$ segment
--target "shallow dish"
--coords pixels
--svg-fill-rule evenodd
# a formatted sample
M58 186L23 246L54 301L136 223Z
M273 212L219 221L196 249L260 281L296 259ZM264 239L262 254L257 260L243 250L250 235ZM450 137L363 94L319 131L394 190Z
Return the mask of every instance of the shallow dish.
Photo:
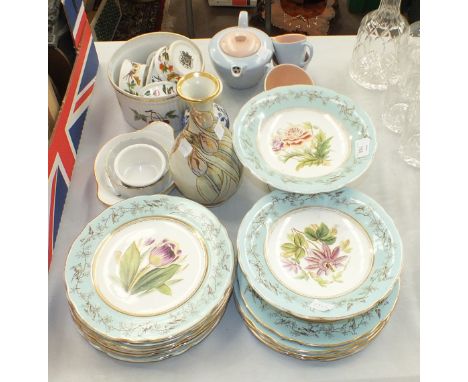
M350 355L369 344L372 339L379 334L388 321L392 312L390 311L387 317L379 322L376 326L372 328L366 333L352 342L341 344L331 347L309 346L285 339L256 320L241 297L239 286L234 283L234 292L238 309L249 330L260 340L275 351L283 352L299 358L323 360L341 358L345 356Z
M250 100L243 106L233 124L233 141L236 152L241 162L259 179L277 189L296 193L311 194L336 190L355 180L367 170L371 163L377 146L375 129L368 115L348 98L325 88L309 85L296 85L280 87L261 93Z
M278 309L303 319L317 321L345 319L368 311L390 293L401 271L402 257L402 243L398 232L391 218L374 200L356 190L346 189L314 195L301 195L275 191L259 200L245 216L239 228L237 240L239 264L250 285L261 298Z
M239 290L235 292L237 300L241 300L244 306L258 323L285 340L312 347L334 347L352 343L373 330L378 325L389 317L393 310L397 301L400 287L398 279L390 295L381 301L368 311L348 319L329 322L313 322L299 319L275 308L260 298L249 285L242 272L238 268L237 279Z
M171 151L174 143L174 137L172 128L163 122L154 122L145 128L139 131L119 135L111 139L101 148L96 157L94 171L97 184L97 196L105 205L112 205L126 199L128 197L121 194L121 190L116 189L108 175L107 168L107 160L112 148L121 143L131 140L137 143L143 143L150 144L159 143L160 146L163 147L168 156ZM163 178L159 181L157 186L153 191L156 193L168 193L173 189L174 185L173 179L171 173L167 171Z
M100 336L115 341L130 343L156 342L173 337L201 323L222 301L227 291L231 288L235 262L234 252L226 230L212 213L204 207L187 199L164 195L130 198L104 211L87 225L72 245L65 266L65 278L69 302L80 321Z

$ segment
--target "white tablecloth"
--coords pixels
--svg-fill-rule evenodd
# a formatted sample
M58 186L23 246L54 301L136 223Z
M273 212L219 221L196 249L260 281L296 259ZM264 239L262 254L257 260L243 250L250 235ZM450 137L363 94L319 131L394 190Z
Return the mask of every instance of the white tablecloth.
M79 335L69 315L65 294L63 273L66 256L73 241L87 223L107 207L97 199L93 165L96 153L105 142L119 133L132 131L123 118L117 100L107 79L106 66L113 52L120 46L121 42L105 42L96 44L100 62L95 89L81 141L71 184L61 222L49 275L49 381L159 381L163 382L178 381L246 381L414 381L419 379L419 171L405 164L397 155L398 137L384 128L380 118L384 93L368 91L359 87L350 78L347 72L355 37L326 37L309 38L314 45L314 56L307 70L317 84L334 90L350 97L368 112L377 127L378 149L374 162L368 172L351 186L363 191L380 203L393 218L402 237L405 249L400 298L391 321L377 339L365 350L348 358L330 363L300 361L274 352L255 339L244 325L232 301L219 325L207 339L181 356L153 364L133 364L117 361L94 349ZM241 219L256 201L269 190L245 170L239 191L227 203L212 209L226 227L234 243ZM226 108L233 122L242 104L261 91L263 84L254 88L242 91L235 91L226 86L217 101ZM205 56L206 69L214 73L207 51L208 40L196 40Z

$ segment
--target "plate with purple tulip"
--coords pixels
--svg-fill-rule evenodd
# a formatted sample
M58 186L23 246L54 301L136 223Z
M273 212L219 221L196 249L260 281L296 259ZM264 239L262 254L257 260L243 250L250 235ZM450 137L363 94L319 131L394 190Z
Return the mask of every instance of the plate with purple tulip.
M164 195L155 195L130 198L116 204L104 211L87 225L72 245L66 262L65 273L68 300L74 319L92 344L96 344L107 353L122 358L122 353L130 353L130 359L139 362L148 358L148 354L169 355L174 348L194 338L202 338L213 327L212 323L219 321L231 291L235 260L232 245L225 229L214 215L204 207L188 199Z
M364 194L352 189L345 188L338 191L311 195L275 191L259 200L245 216L240 226L237 241L239 265L250 285L260 297L274 307L302 319L318 321L330 321L352 317L367 311L388 296L400 274L402 261L402 243L398 232L392 220L380 205Z

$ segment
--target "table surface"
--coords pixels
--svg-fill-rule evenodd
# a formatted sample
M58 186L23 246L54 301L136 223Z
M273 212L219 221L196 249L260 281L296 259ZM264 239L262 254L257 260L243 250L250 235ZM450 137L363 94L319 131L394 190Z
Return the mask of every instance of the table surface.
M355 40L354 36L310 37L314 47L314 56L307 70L318 86L324 86L350 97L369 113L375 124L378 140L378 149L371 168L358 180L350 185L374 198L393 218L402 238L405 249L400 298L390 322L380 335L363 351L350 357L329 363L297 360L275 352L256 340L244 325L231 298L226 312L220 323L208 338L182 355L158 363L146 364L132 364L115 360L91 347L78 333L69 314L66 300L63 273L66 256L73 241L86 224L106 208L97 198L93 167L95 156L102 145L117 134L133 131L123 118L117 101L106 75L106 66L112 54L122 42L96 42L100 64L93 96L83 132L72 179L61 222L49 275L49 375L50 381L199 381L319 381L419 381L419 272L419 171L405 164L396 153L400 138L383 127L380 117L383 103L383 93L362 89L351 80L348 74L348 65ZM248 171L244 171L239 190L230 200L212 210L226 227L234 243L241 219L256 201L268 192L267 187L252 176ZM238 92L226 86L217 101L224 106L233 121L242 105L250 98L262 91L262 83L253 88ZM193 40L200 46L205 58L206 71L215 73L207 54L208 40Z

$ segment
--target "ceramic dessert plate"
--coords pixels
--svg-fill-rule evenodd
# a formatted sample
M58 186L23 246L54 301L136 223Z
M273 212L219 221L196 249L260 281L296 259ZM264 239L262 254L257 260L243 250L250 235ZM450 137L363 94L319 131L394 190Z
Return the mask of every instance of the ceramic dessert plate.
M389 295L400 273L402 260L402 243L393 221L374 200L355 190L345 188L335 192L310 195L301 195L275 191L259 200L245 216L240 226L237 239L239 264L250 285L261 298L277 309L307 320L322 321L344 319L366 312Z
M156 195L131 198L116 204L103 212L88 224L72 245L65 265L65 276L68 300L75 317L98 337L120 343L149 344L155 346L175 338L181 338L181 334L200 326L225 299L227 291L231 288L235 261L233 249L226 231L214 214L199 204L186 199L164 195Z
M311 85L295 85L279 87L262 93L249 100L242 108L233 124L233 140L236 153L243 164L258 178L272 187L286 191L307 194L333 191L342 187L359 177L367 170L371 163L377 146L375 129L368 115L348 98L328 89Z
M326 322L313 322L299 319L275 308L261 299L249 285L242 272L238 269L237 280L239 288L236 292L236 298L240 300L254 320L289 343L294 342L307 347L334 347L352 343L369 333L383 321L387 320L394 309L399 293L399 281L397 281L389 296L385 298L364 314L355 316L349 319Z
M348 322L338 321L331 323L309 323L301 324L290 318L285 318L283 313L271 316L267 324L261 320L253 313L254 309L259 313L257 308L252 309L248 303L253 301L248 296L250 292L245 280L238 274L238 283L234 283L234 292L239 312L251 332L261 341L274 350L299 358L307 359L328 360L338 359L352 354L366 347L380 332L389 320L397 300L399 291L399 282L396 283L394 288L386 303L382 303L381 310L371 312L365 317L356 317ZM328 340L329 342L323 345L303 343L297 340L300 336L310 340L322 337L322 342ZM350 341L335 343L330 343L340 337L345 336ZM293 338L286 338L285 334L288 334L291 330L295 333ZM256 306L262 308L267 304L260 299L261 304ZM271 319L277 323L276 327L271 327Z

